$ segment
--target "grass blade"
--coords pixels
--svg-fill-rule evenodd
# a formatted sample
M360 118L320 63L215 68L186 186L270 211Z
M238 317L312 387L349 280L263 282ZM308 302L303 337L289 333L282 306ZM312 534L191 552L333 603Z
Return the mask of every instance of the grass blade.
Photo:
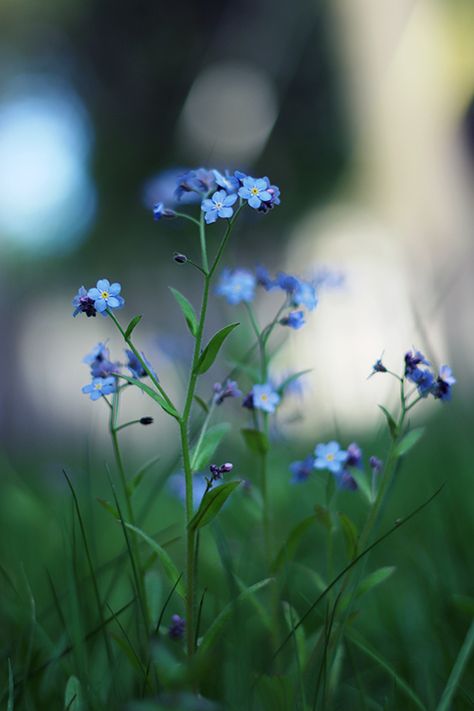
M465 668L471 654L474 644L474 620L468 631L457 657L439 703L435 711L447 711L451 708L451 703L457 687L459 684Z

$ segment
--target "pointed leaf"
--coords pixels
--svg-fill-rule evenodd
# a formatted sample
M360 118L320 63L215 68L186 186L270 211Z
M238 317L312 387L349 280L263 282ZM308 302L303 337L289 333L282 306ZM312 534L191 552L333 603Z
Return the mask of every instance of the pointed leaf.
M198 510L191 520L188 525L190 528L197 529L202 527L211 521L215 517L234 490L240 485L241 481L233 481L218 486L205 494L202 500Z
M359 489L366 498L369 503L372 503L373 501L372 491L366 473L356 468L351 468L351 474L357 484Z
M269 443L268 438L264 433L258 430L254 429L249 429L245 428L240 430L248 449L252 452L256 454L264 454L268 451L269 447Z
M236 599L228 603L215 619L203 637L198 648L198 654L205 654L212 646L219 634L221 632L233 613L237 604L242 602L246 599L251 597L258 591L266 586L274 580L273 578L267 578L249 587L238 595Z
M272 564L270 569L272 573L276 573L287 561L291 561L304 534L310 526L314 524L316 520L316 516L310 516L304 519L291 530L285 542L276 556Z
M168 404L165 399L152 388L139 380L122 374L117 374L117 376L136 386L144 392L159 404L161 408L176 419L178 419L179 415L172 405Z
M395 439L398 435L398 428L397 424L395 420L389 411L382 405L378 405L378 406L385 416L387 421L388 428L393 439Z
M209 412L209 408L207 404L200 396L196 395L194 395L194 400L195 400L207 415Z
M174 585L179 578L179 582L176 586L176 590L184 600L186 593L184 583L180 577L180 573L167 552L154 540L139 528L128 523L124 525L129 529L133 531L145 541L157 555L167 576Z
M292 383L304 375L310 373L314 369L306 369L306 370L295 372L285 379L277 389L278 395L282 395L287 387Z
M357 554L358 536L358 532L356 527L352 520L345 514L339 511L338 515L345 540L348 557L352 560Z
M387 567L382 567L371 573L362 580L358 586L356 594L359 597L382 583L392 575L396 569L394 566L385 566Z
M169 287L180 308L183 314L191 334L195 337L197 333L198 329L198 321L193 307L187 298L180 292L176 289Z
M8 658L8 692L7 711L14 711L14 695L15 697L14 688L14 677L10 658Z
M202 374L208 371L214 362L223 343L227 337L240 323L233 323L218 331L211 339L202 352L196 367L196 374Z
M191 457L191 467L193 471L198 471L204 467L209 465L210 461L213 457L221 441L229 431L231 427L229 423L223 422L210 427L203 437L197 450L193 451Z
M97 498L98 503L116 519L120 519L119 514L117 510L110 501L105 500L101 498Z
M64 703L64 711L82 711L83 707L82 700L81 685L79 679L74 676L70 676L66 685Z
M141 320L142 319L142 315L136 315L130 322L125 332L124 337L127 342L130 339L131 335L135 328Z
M416 428L407 433L402 439L398 445L395 451L396 455L399 456L405 455L418 441L424 433L425 429L424 427L419 427L421 428Z

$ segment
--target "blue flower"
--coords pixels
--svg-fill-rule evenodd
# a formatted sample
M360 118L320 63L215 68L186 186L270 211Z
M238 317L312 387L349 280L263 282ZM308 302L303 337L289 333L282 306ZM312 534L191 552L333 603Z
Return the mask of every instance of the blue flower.
M357 490L358 486L356 481L349 471L344 469L340 475L337 475L338 482L340 487L344 489L353 490L351 491Z
M269 192L267 179L263 178L256 179L247 175L242 181L243 186L238 191L239 196L247 200L250 207L256 209L260 208L262 202L269 202L272 198L272 194Z
M232 398L241 397L242 393L239 389L237 384L234 380L227 379L225 386L218 382L214 386L214 402L217 406L222 404L226 398Z
M228 195L223 189L214 193L210 199L204 199L201 206L202 209L205 214L205 220L207 224L213 224L218 218L230 218L233 214L233 209L231 206L237 201L237 194Z
M453 375L450 367L446 365L441 365L438 376L432 390L433 395L436 399L440 399L443 401L449 401L451 398L451 387L457 382Z
M275 281L271 279L269 273L267 269L261 265L256 266L256 280L258 285L263 287L267 291L269 291L277 285Z
M299 483L305 481L309 476L313 470L314 458L312 455L310 455L304 459L300 461L296 461L290 464L290 470L292 474L291 483Z
M92 382L82 388L82 392L86 394L90 394L90 400L95 401L101 397L116 392L116 378L112 376L104 378L99 377L93 378Z
M285 317L280 320L280 324L291 328L297 330L301 328L305 323L304 312L300 310L298 311L292 311Z
M253 408L261 410L268 413L273 413L280 400L280 396L278 394L273 388L271 384L267 383L262 385L254 385L252 389L253 403Z
M315 288L308 282L297 280L297 284L291 295L291 302L293 306L298 307L303 306L311 311L317 306L318 300L316 294Z
M345 464L349 467L355 467L360 468L362 464L362 451L357 443L353 442L347 448L347 455Z
M245 173L239 170L235 170L234 173L235 178L236 178L242 186L244 179L248 177L249 176Z
M173 210L165 207L163 202L159 202L153 205L153 216L155 221L157 221L164 217L167 218L172 218L176 217L176 212Z
M421 397L427 397L432 390L435 383L435 379L433 374L430 370L417 368L414 368L412 372L407 376L409 380L416 384L419 393Z
M177 614L172 615L170 624L168 630L168 634L171 639L175 640L179 640L183 639L185 631L186 625L185 619Z
M251 302L255 295L256 280L254 275L250 271L243 269L239 269L233 270L225 269L222 274L216 289L216 294L222 296L227 300L229 304L235 305L241 302Z
M267 184L267 191L271 196L269 201L262 202L258 209L260 213L261 212L266 213L272 209L276 206L280 204L280 189L276 186L271 184L269 179L266 176L264 179Z
M413 350L406 353L404 357L405 363L405 376L410 379L410 375L417 369L419 365L425 365L430 366L430 363L420 351Z
M215 189L216 185L215 177L213 172L204 168L199 168L197 169L188 171L179 177L177 181L177 187L175 193L177 199L181 200L183 196L189 193L196 193L202 195L206 195L210 192Z
M125 351L128 360L126 366L130 371L133 378L138 379L143 378L147 376L147 372L143 367L138 357L130 350L126 349Z
M336 475L342 471L347 459L347 452L341 449L340 444L336 441L331 441L326 444L318 444L315 449L314 468L321 470L327 470Z
M385 366L382 361L382 355L380 358L376 360L376 361L372 367L372 371L368 377L370 377L377 373L382 372L387 372L387 368Z
M99 343L82 361L90 366L91 370L91 374L93 378L106 378L118 372L120 368L119 363L110 362L110 354L109 350L104 343Z
M124 299L120 296L121 286L119 283L114 283L110 284L109 280L105 279L98 280L96 288L89 289L87 296L94 301L94 306L97 311L101 313L105 312L108 309L120 308L124 303Z
M226 170L224 175L219 172L220 171L214 169L213 172L215 179L217 185L225 190L229 194L236 194L241 184L239 179L234 175L230 175L228 170Z
M86 313L87 317L95 317L97 312L94 304L94 300L88 296L88 293L84 286L81 286L71 302L74 307L73 316L76 317L80 312Z

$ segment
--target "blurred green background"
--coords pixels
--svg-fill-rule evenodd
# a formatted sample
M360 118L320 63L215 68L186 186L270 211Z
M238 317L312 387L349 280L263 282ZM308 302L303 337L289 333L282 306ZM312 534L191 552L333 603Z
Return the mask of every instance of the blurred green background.
M186 225L152 221L151 204L163 194L163 171L204 165L268 175L282 190L282 205L262 220L249 215L240 223L224 262L229 266L263 264L309 276L323 267L345 276L340 287L321 291L319 305L303 332L292 334L275 359L274 374L312 368L303 381L303 395L289 402L279 416L271 496L276 530L281 538L323 496L319 481L291 487L286 464L307 454L319 440L360 441L365 451L383 457L385 444L377 403L393 404L398 396L386 379L366 379L372 364L383 350L388 364L398 371L403 352L415 344L436 364L450 363L458 379L452 404L427 403L416 416L428 432L400 473L387 514L387 523L411 510L445 481L445 488L430 508L374 555L373 565L397 565L397 572L379 598L375 593L360 613L361 630L433 704L444 684L472 615L472 602L454 597L473 595L472 435L474 258L472 241L474 133L474 8L470 0L374 1L194 3L3 0L0 9L0 304L2 335L0 391L2 566L25 589L24 570L41 609L50 595L46 570L57 576L69 549L66 531L72 510L61 470L66 468L87 505L99 561L105 561L121 544L95 497L110 498L104 463L112 461L103 410L79 392L89 377L81 358L106 337L119 360L121 347L106 320L72 319L70 302L78 287L104 277L121 282L126 304L123 320L141 312L140 342L176 401L182 396L191 344L167 288L173 284L195 301L200 280L170 258L175 249L196 256L199 246ZM143 527L152 533L172 525L180 514L180 504L162 485L177 465L177 430L137 394L126 405L130 417L154 414L155 425L123 436L130 471L158 452L161 458L140 495ZM244 555L247 526L231 508L222 514L237 558ZM205 398L241 351L250 332L245 324L226 361L215 368L200 393ZM236 436L223 457L235 462L238 475L253 481L252 461L243 454ZM216 300L210 311L209 331L244 315ZM301 557L314 569L325 565L321 538L307 539ZM11 654L21 614L4 613L4 659ZM473 707L473 674L466 674L458 708ZM364 659L361 668L377 696L387 692ZM339 506L361 518L357 499L344 493ZM256 307L262 320L272 315L273 303L262 296ZM210 554L208 579L224 585ZM238 405L229 405L236 430L243 419ZM304 595L293 590L295 608L304 609ZM241 562L241 575L254 573Z

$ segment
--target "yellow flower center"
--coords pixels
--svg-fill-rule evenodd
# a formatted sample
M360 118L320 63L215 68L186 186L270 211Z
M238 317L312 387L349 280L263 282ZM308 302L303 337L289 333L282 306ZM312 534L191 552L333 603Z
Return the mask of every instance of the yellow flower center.
M101 383L97 383L94 385L94 389L97 390L101 390L102 386L102 384Z
M335 459L335 455L331 453L330 453L326 455L326 457L327 461L331 462L332 461Z
M252 195L258 195L259 193L259 189L255 187L254 187L250 189L252 190L251 191Z
M264 393L261 396L261 400L265 401L268 400L268 395Z
M109 297L109 293L106 291L102 291L101 294L102 299L108 299Z

